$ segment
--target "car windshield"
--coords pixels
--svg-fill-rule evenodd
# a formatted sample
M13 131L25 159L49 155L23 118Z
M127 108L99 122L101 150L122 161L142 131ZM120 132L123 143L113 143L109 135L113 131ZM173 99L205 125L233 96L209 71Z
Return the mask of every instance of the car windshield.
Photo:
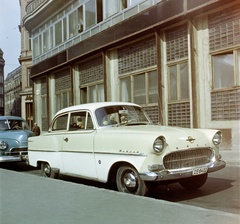
M6 120L0 120L0 131L13 130L29 130L29 126L27 125L25 121L21 120L13 119L10 119Z
M105 107L97 109L95 113L96 115L97 121L99 126L110 126L117 125L115 126L122 125L134 125L147 124L152 123L150 119L144 111L140 107L134 106L124 105L120 105L122 106L113 106Z

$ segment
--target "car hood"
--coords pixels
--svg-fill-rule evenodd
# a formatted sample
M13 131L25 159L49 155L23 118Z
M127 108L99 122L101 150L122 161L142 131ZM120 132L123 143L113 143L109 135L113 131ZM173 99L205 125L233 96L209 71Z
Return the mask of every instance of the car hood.
M12 140L25 141L29 138L28 137L34 136L33 132L32 132L28 130L11 130L7 131L1 131L0 134L0 140Z
M173 150L186 148L203 147L212 147L212 138L217 131L218 130L200 129L182 128L178 127L174 127L155 125L134 125L130 126L122 126L103 129L102 133L109 138L113 139L117 142L121 142L122 145L125 142L135 142L133 143L144 146L146 142L149 146L149 141L153 143L156 138L160 136L164 137L166 141L167 147Z

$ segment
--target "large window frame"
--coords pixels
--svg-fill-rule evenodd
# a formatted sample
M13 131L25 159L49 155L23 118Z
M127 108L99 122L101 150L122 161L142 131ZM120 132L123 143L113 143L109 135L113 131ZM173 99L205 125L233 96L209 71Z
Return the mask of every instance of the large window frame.
M170 64L167 66L168 70L168 99L169 103L184 102L189 102L190 98L190 93L189 82L190 84L189 71L188 60L183 60Z
M122 76L119 77L119 91L120 101L129 102L133 102L138 104L144 106L156 105L158 102L158 78L157 71L156 69L153 69L136 73L135 73ZM155 76L152 80L150 76ZM155 83L153 80L155 77Z
M212 72L213 76L212 87L213 91L218 90L232 89L240 86L240 48L237 48L230 51L227 51L212 55Z
M104 84L102 80L101 81L87 84L87 85L80 86L80 93L81 97L80 98L81 104L86 103L100 102L104 102L105 101L104 90Z

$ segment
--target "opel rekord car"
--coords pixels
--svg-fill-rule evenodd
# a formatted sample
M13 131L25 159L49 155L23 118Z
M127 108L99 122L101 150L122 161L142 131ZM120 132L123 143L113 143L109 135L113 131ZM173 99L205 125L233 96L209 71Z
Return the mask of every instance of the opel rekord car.
M30 137L34 135L33 133L24 119L20 117L14 116L0 116L0 163L3 162L16 162L23 161L25 156L27 155L28 143L28 137Z
M106 102L78 105L60 110L54 117L51 123L48 133L44 134L39 137L29 138L29 144L28 161L31 166L40 167L43 176L55 178L59 174L76 176L101 182L115 184L119 192L124 192L139 195L146 195L149 189L152 185L170 182L179 182L183 187L191 189L196 189L202 186L206 181L209 172L213 172L221 169L225 167L225 162L221 160L218 147L221 142L221 132L217 130L201 129L193 129L155 125L151 121L148 116L141 107L133 103L113 102Z

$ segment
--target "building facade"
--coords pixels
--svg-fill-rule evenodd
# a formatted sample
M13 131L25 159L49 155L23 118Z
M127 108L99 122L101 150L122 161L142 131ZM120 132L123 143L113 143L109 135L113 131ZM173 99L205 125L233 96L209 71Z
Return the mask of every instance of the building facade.
M82 103L102 101L119 101L134 102L143 106L154 122L166 125L196 128L214 128L222 130L224 136L222 149L239 150L240 96L240 2L236 0L230 1L222 0L115 0L110 5L108 0L73 0L65 1L43 0L32 0L26 6L26 14L23 20L23 25L31 35L32 41L32 65L30 75L33 82L33 100L34 116L37 123L46 131L53 115L61 108Z
M32 2L29 0L19 0L20 8L21 24L19 25L19 29L21 33L21 53L19 59L19 63L21 64L22 84L22 88L20 94L21 102L21 110L22 116L28 123L30 127L32 127L34 122L33 117L33 107L32 86L32 82L30 78L30 68L32 65L32 55L31 42L31 38L22 21L24 20L22 20L26 15L26 7L29 2Z
M19 67L17 68L8 74L4 82L4 86L5 106L5 115L8 116L20 116L21 118L21 99L20 94L22 86L21 87L22 81L21 83L22 78L21 71L21 67Z
M5 61L3 57L3 52L1 48L0 49L0 116L3 116L4 114L4 71Z

